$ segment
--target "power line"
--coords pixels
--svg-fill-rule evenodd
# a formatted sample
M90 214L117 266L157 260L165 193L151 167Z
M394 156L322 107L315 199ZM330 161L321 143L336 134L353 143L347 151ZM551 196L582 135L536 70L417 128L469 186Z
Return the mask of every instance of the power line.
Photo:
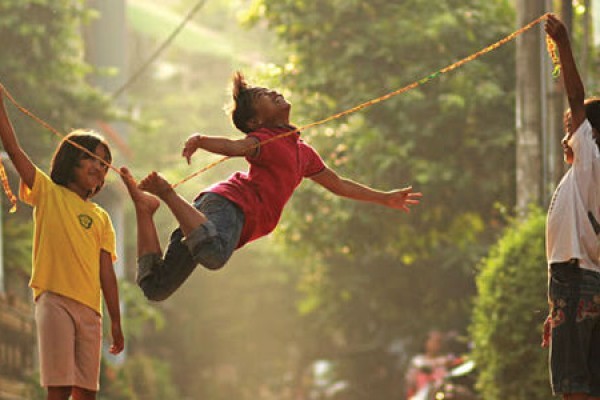
M188 13L182 21L163 43L157 49L137 71L117 90L112 95L112 99L119 97L134 81L138 79L141 75L160 55L171 43L184 27L206 2L206 0L200 0Z

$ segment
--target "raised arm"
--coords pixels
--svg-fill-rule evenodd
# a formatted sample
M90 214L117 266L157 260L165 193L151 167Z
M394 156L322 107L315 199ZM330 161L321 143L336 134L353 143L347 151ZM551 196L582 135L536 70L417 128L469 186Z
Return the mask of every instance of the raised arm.
M35 166L20 146L17 139L13 128L7 114L4 102L4 89L0 84L0 139L4 148L11 160L22 180L29 188L32 188L35 176Z
M258 151L258 141L252 137L248 137L238 140L234 140L227 138L206 136L198 134L192 134L186 141L181 155L186 159L189 165L192 156L196 150L201 149L214 153L232 157L241 156L254 156Z
M562 21L557 18L554 14L550 14L545 25L545 31L556 43L559 53L561 72L566 93L571 113L571 124L569 132L574 133L577 129L586 118L584 102L585 98L585 89L577 68L573 55L568 32Z
M409 206L415 205L419 204L419 199L423 195L419 192L413 192L411 187L389 191L380 191L339 176L332 170L326 167L323 171L311 177L312 180L336 195L355 200L374 203L406 212L409 212Z

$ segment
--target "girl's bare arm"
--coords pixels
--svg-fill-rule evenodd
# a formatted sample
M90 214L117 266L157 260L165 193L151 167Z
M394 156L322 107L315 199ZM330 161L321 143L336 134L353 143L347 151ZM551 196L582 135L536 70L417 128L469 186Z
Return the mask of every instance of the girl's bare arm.
M11 160L22 180L29 188L32 188L35 176L35 166L27 155L20 146L17 139L12 125L7 114L4 102L4 89L0 84L0 139L5 150Z

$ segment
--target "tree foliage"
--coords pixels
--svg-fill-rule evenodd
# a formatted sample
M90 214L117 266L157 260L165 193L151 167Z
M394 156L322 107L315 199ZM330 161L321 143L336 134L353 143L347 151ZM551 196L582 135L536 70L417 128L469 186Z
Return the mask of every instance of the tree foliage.
M0 80L7 90L13 94L22 105L63 133L75 128L88 127L91 120L107 115L110 106L103 95L86 82L86 77L92 68L83 61L84 48L80 28L93 15L84 6L86 1L56 0L7 0L0 3L0 44L4 55L0 61ZM57 139L43 127L20 115L13 114L15 127L21 143L35 161L43 165L47 162L54 149Z
M478 295L475 300L471 330L475 346L474 356L480 372L478 386L481 393L485 393L485 400L513 399L517 400L548 399L551 395L548 382L547 351L540 347L542 326L548 311L545 292L547 280L547 272L544 242L545 215L538 209L532 209L524 220L515 221L494 246L480 266L481 270L477 279Z
M452 72L440 76L419 87L332 124L303 132L304 138L319 150L329 165L341 174L384 190L410 184L424 193L423 202L409 215L336 198L306 183L296 195L278 230L278 237L295 252L310 260L311 267L306 274L304 311L312 315L311 336L320 335L322 344L313 348L314 356L348 352L367 346L382 348L398 337L415 337L434 326L464 329L469 318L469 296L474 294L474 265L504 225L497 204L511 208L514 201L514 44L509 44ZM515 14L509 1L407 1L399 2L343 0L320 3L298 0L256 0L249 22L267 21L271 30L287 45L288 62L271 70L269 84L287 89L293 104L294 121L301 126L417 81L511 33Z
M335 360L335 378L351 382L350 399L389 398L400 393L402 374L388 350L397 339L407 339L403 353L416 349L409 339L420 336L433 327L464 330L470 317L470 298L475 292L475 265L505 224L498 208L512 208L514 195L514 44L509 44L448 74L439 77L414 90L329 125L305 131L302 136L319 150L328 164L341 174L384 190L411 184L426 196L410 215L336 198L308 182L295 195L273 238L287 247L281 255L269 240L267 253L256 243L217 275L198 271L163 307L167 323L163 332L149 333L144 345L172 361L176 379L186 393L202 393L205 397L268 398L263 392L282 385L301 392L307 384L306 375L315 359ZM251 81L281 89L293 101L293 120L299 125L322 118L413 82L504 37L514 29L511 1L458 0L393 2L357 0L306 1L300 0L256 0L247 19L256 26L267 25L284 47L275 46L285 61L258 71L245 70ZM223 72L230 68L220 59L176 50L165 56L175 67L175 74L133 86L131 95L148 120L157 120L160 128L133 136L131 143L145 156L149 143L163 151L135 160L137 165L176 175L187 173L177 165L181 138L195 130L218 134L224 129L213 112L225 101L214 102L217 90L209 81L226 82ZM221 168L204 176L209 182L223 177ZM188 185L180 190L191 198L199 185ZM291 398L292 393L281 391L275 398ZM207 23L214 27L224 25L213 20ZM202 166L208 161L199 154Z
M177 399L182 398L172 380L171 368L168 362L159 359L151 355L138 354L130 356L126 359L123 365L116 367L103 362L102 366L100 380L101 389L98 398L101 400L134 400L157 399Z

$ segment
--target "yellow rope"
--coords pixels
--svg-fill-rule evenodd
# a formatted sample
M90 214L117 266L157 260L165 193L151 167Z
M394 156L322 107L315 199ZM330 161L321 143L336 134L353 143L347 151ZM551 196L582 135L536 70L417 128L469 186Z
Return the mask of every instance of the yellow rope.
M10 213L14 213L16 211L17 207L17 200L10 188L8 180L4 166L0 157L0 179L2 183L3 188L8 198L12 205L12 206L9 211Z
M57 136L61 139L65 137L61 133L46 122L19 104L0 82L0 93L2 94L13 103L18 110L34 120ZM5 193L12 205L11 209L8 211L11 213L15 212L17 208L17 200L10 187L4 166L0 158L0 179ZM121 172L105 160L77 143L69 139L64 139L70 144L86 153L120 174Z
M37 122L45 128L53 133L58 137L62 139L66 136L61 134L58 130L54 128L46 122L19 104L9 92L0 83L0 87L2 88L2 93L14 104L17 109ZM118 169L108 162L96 154L77 143L69 139L64 139L68 143L81 150L90 156L98 160L103 164L112 169L119 174L122 174Z
M305 125L252 146L248 149L252 149L266 144L272 141L277 140L345 116L386 100L422 85L444 73L449 72L485 54L494 50L519 36L534 26L547 18L549 14L545 14L540 17L493 44L442 69L404 87L346 110L309 124ZM63 135L47 123L19 104L8 91L4 89L3 92L10 101L22 112L59 137L63 139ZM174 188L188 181L227 160L232 156L226 156L214 162L213 162L178 182L172 185ZM69 140L66 140L71 144L97 159L122 176L120 171L109 163L83 147ZM548 49L555 67L554 74L559 70L559 63L554 44L548 37L547 42ZM0 175L5 191L12 202L14 198L6 180L6 175L3 171L3 167L0 159Z

